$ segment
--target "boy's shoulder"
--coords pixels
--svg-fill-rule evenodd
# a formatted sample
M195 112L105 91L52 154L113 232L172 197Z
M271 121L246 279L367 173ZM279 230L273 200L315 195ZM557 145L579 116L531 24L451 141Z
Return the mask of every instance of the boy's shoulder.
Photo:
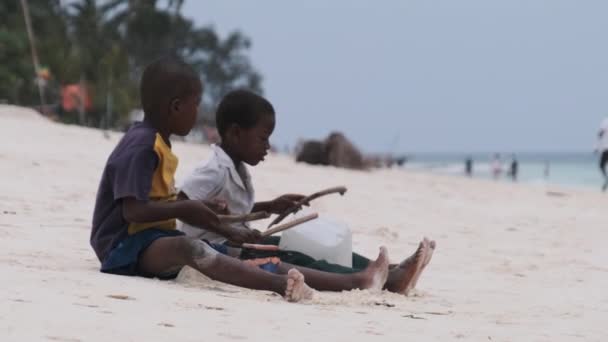
M134 154L144 151L153 152L157 137L157 130L148 124L143 122L134 122L116 146L110 156L108 162L111 162L117 159L123 159L124 157L128 158Z
M229 170L223 166L215 151L215 146L212 146L212 152L207 159L200 162L188 176L183 181L179 186L180 190L184 193L191 199L207 199L207 197L221 190L229 174Z
M217 150L221 150L222 149L212 144L212 149L211 153L208 158L204 159L198 164L194 170L194 175L198 174L202 174L213 175L216 177L222 177L229 172L228 168L226 164L222 159Z
M125 145L139 145L154 146L157 136L158 130L149 124L145 122L134 122L125 134L122 139L118 146Z

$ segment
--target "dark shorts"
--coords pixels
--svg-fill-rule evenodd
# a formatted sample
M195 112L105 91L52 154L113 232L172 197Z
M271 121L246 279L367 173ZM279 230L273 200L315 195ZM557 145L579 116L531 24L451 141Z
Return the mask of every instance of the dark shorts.
M179 270L172 272L168 272L162 275L148 274L138 269L138 261L143 251L151 245L156 239L167 237L184 236L185 234L177 230L166 230L150 228L129 236L123 240L111 251L102 264L100 271L104 273L131 276L139 276L169 280L177 277ZM202 240L220 253L228 255L227 246L220 244L215 244ZM257 267L276 274L276 269L268 264L262 264Z
M120 242L109 254L101 265L101 272L120 275L135 276L154 277L157 275L145 274L138 270L138 260L143 251L159 238L181 236L185 235L181 231L175 230L166 230L150 228L129 236ZM177 276L177 272L174 274L166 274L158 278L167 279L172 279Z
M605 173L607 172L606 168L608 164L608 150L606 150L601 153L600 162L600 164L599 164L602 171Z

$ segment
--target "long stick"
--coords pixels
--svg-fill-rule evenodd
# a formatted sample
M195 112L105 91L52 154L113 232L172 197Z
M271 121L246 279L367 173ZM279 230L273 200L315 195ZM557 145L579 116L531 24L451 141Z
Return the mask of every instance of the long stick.
M291 228L301 224L308 221L318 218L318 213L313 213L283 224L267 230L261 233L262 237L264 237L269 236L274 234Z
M330 194L335 193L340 193L342 196L347 190L347 188L343 186L338 186L340 187L335 187L326 189L312 194L304 198L299 201L292 207L288 209L278 216L269 224L268 228L274 225L279 223L286 217L292 213L296 212L300 209L302 205L307 204L311 201L320 197Z
M246 222L263 219L270 217L270 213L263 211L253 213L241 215L218 215L220 223L224 224L237 223Z
M250 244L252 243L244 243L240 246L243 248L253 249L257 250L266 251L279 251L279 247L275 245L252 244Z

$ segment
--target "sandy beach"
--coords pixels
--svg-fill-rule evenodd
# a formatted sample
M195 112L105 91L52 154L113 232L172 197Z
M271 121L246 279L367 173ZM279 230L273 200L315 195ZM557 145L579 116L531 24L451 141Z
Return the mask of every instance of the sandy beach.
M424 235L436 239L438 247L414 294L408 297L385 292L356 291L341 293L319 293L311 303L292 304L269 292L247 290L213 282L190 270L183 270L176 282L102 274L89 242L90 224L98 184L106 158L122 135L114 132L107 138L98 130L52 123L29 109L0 105L0 232L0 269L4 280L0 290L0 336L2 341L202 341L221 340L352 341L464 340L469 341L600 341L608 338L608 283L607 214L608 198L598 192L477 180L393 169L361 172L296 164L289 156L273 155L252 171L258 199L269 199L286 192L311 193L326 187L345 185L350 189L344 197L328 196L313 203L319 214L346 221L353 231L353 250L374 258L380 245L388 246L390 260L396 263L412 253ZM211 152L210 147L176 142L173 147L180 160L177 176L178 182Z

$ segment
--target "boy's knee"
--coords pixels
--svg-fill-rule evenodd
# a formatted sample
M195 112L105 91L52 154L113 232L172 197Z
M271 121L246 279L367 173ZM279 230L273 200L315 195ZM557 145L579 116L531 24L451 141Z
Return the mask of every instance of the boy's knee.
M206 243L200 240L184 237L179 242L183 246L182 248L187 251L190 258L197 266L202 267L208 267L214 262L217 257L219 253Z

